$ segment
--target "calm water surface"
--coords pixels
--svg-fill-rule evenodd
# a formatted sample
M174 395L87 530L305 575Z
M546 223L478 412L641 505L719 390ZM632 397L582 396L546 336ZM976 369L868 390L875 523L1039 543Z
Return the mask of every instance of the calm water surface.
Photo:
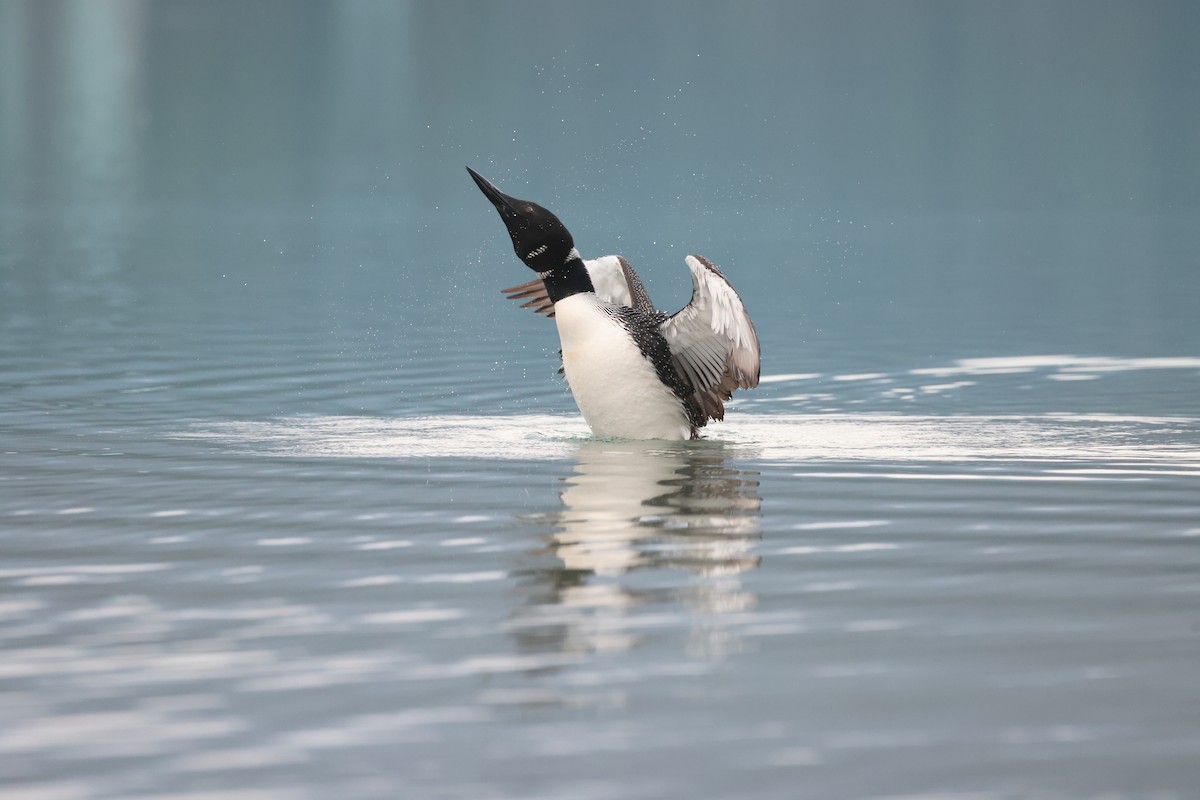
M999 15L978 9L763 5L755 17L703 5L652 7L640 27L591 5L555 17L537 3L492 16L457 4L12 3L0 16L0 654L0 798L926 798L1193 798L1200 772L1200 262L1194 141L1195 11L1162 5L1156 15L1093 5ZM589 256L620 249L633 258L663 308L687 302L686 251L713 256L742 291L764 341L764 378L697 442L674 444L591 440L558 376L553 325L505 302L497 290L526 278L497 221L461 168L464 162L559 211ZM632 37L617 60L576 53L600 30ZM514 36L536 21L552 34L509 63ZM765 47L790 29L804 47ZM1108 111L1110 102L1137 110L1138 125ZM691 39L665 36L686 18Z

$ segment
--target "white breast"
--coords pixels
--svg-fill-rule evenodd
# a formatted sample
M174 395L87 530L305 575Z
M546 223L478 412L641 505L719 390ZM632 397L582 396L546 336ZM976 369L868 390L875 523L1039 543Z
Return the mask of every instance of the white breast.
M564 298L555 304L555 316L562 347L564 373L580 411L596 436L633 439L689 439L691 428L685 409L675 393L660 381L654 368L619 322L605 311L612 307L589 292Z

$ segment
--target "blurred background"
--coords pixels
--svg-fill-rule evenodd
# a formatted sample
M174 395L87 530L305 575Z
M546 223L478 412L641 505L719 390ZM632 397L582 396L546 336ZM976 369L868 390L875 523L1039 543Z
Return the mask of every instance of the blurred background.
M0 800L406 798L1135 798L1184 800L1200 786L1196 720L1200 537L1200 4L1192 2L556 1L0 0ZM559 214L586 257L620 252L637 267L659 307L672 312L689 300L688 252L719 263L745 300L763 342L763 381L699 442L677 445L591 441L560 379L553 326L498 294L530 276L465 166Z
M525 279L499 224L462 169L468 163L511 193L546 204L567 222L586 257L620 251L646 276L659 305L672 310L688 300L684 254L702 252L729 271L760 323L772 372L855 362L864 369L939 363L949 357L1020 353L1171 355L1195 350L1200 156L1196 9L1191 3L750 3L188 2L9 0L0 5L0 307L4 327L109 324L153 313L180 322L279 314L301 337L339 334L352 354L410 359L444 346L474 348L499 336L527 342L546 329L496 302L495 289ZM446 345L410 334L436 324Z

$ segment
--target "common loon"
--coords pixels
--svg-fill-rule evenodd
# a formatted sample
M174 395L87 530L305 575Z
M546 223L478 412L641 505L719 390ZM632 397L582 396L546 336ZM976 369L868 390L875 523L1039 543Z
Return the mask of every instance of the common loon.
M684 259L692 274L693 294L689 304L671 316L655 309L639 277L625 259L616 255L583 261L568 230L555 215L538 204L507 195L468 166L471 177L500 214L519 258L538 275L532 281L501 291L511 298L525 300L524 306L555 319L561 340L563 373L583 417L595 435L602 438L692 440L710 419L724 419L724 403L736 388L755 388L760 377L760 349L756 330L738 294L714 263L693 254Z

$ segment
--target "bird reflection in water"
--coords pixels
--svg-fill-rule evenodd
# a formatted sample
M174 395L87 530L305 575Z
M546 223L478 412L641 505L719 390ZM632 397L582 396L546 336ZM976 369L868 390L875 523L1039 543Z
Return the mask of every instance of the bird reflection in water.
M527 651L591 652L627 650L653 634L686 634L688 653L703 658L716 658L739 647L732 618L754 606L755 596L743 588L739 575L759 565L752 544L760 536L760 507L757 473L731 468L724 443L701 440L685 443L589 441L577 450L573 474L566 479L561 510L531 518L548 529L542 546L532 553L536 565L522 571L525 602L514 611L509 627L520 648Z

